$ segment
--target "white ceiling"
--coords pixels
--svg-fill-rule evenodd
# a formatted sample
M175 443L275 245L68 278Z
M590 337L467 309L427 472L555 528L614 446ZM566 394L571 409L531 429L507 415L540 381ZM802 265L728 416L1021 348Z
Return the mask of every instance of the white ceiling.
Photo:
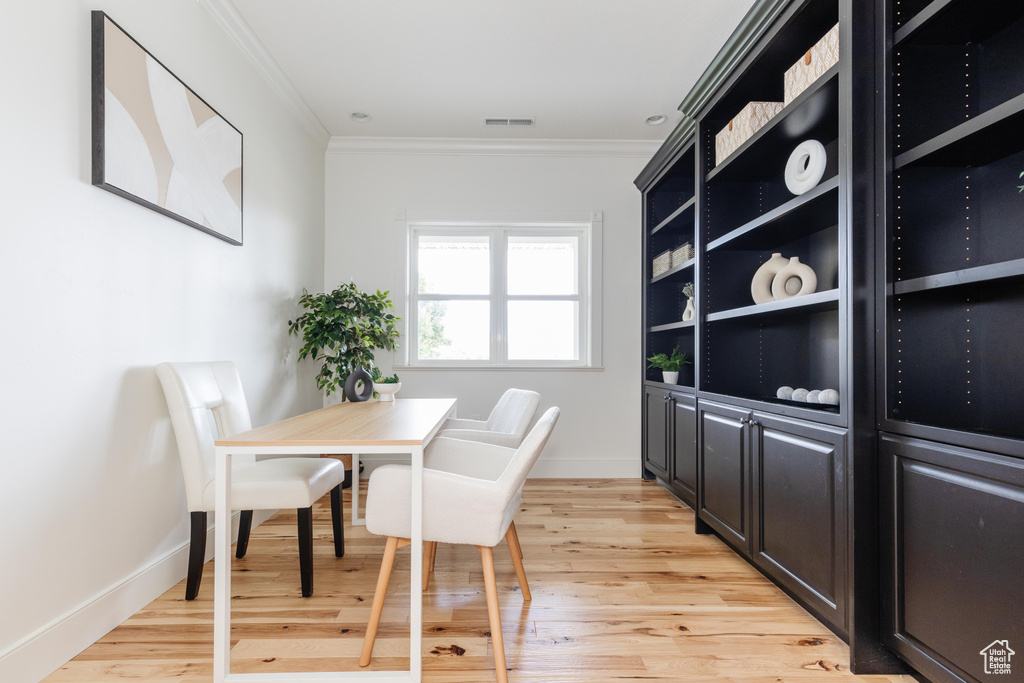
M678 105L755 0L360 0L233 0L235 7L332 136L663 140L679 119ZM537 117L533 128L483 127L483 117ZM644 125L646 116L664 113L669 120L661 126ZM358 124L349 117L355 111L371 114L372 121Z

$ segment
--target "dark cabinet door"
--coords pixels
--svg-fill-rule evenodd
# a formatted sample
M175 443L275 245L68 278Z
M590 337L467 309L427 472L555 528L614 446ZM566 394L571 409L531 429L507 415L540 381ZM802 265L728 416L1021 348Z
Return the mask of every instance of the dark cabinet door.
M728 542L746 554L750 554L750 510L749 499L750 467L748 425L751 413L747 410L701 400L698 409L700 420L700 483L698 487L698 515Z
M645 390L645 404L644 408L645 424L644 455L644 466L647 471L667 482L669 478L668 439L667 435L668 425L667 408L669 397L668 391L648 386Z
M845 475L847 430L754 412L751 424L753 447L753 558L756 564L802 599L804 603L839 631L846 632L846 552Z
M671 486L683 501L696 509L697 465L697 434L696 397L672 392L670 405L671 421L671 443L672 471Z
M883 434L880 439L882 466L885 562L887 596L885 637L888 645L934 682L1020 680L1024 677L1024 655L1007 653L1008 648L1024 654L1024 593L1021 581L1024 576L1024 460L910 438Z

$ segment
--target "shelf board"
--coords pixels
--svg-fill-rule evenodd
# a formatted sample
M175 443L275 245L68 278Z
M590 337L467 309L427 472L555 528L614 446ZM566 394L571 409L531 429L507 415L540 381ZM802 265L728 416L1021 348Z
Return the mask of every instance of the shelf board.
M673 212L665 219L652 229L650 234L653 235L671 226L674 221L685 213L691 210L695 207L696 197L694 196ZM691 220L690 231L692 232L693 226Z
M710 251L726 246L732 249L765 249L781 245L838 223L838 197L839 177L834 176L802 195L797 196L773 210L708 243L705 250Z
M895 32L893 38L894 48L910 44L962 45L981 42L1024 16L1024 3L1018 0L985 3L985 7L979 7L978 3L965 0L934 0Z
M793 146L808 138L824 138L823 144L834 139L838 123L839 90L838 85L839 64L835 64L763 127L706 175L705 179L708 183L717 178L728 180L739 180L764 177L766 168L773 169L772 175L782 179L786 162Z
M826 310L834 308L838 305L839 297L839 289L832 289L798 297L762 304L758 304L707 314L706 321L711 322L735 318L769 314L781 312L812 311Z
M651 284L653 284L668 279L678 275L687 269L693 267L696 262L696 258L690 259L678 265L673 267L667 271L656 276L651 279Z
M1024 94L1021 94L897 156L894 163L895 170L913 166L982 166L1024 149Z
M695 320L691 320L687 321L679 321L671 323L653 326L648 330L651 332L659 332L675 330L687 328L691 328L695 326Z
M1009 261L964 269L901 281L894 283L894 294L900 295L924 291L1003 279L1024 276L1024 258Z

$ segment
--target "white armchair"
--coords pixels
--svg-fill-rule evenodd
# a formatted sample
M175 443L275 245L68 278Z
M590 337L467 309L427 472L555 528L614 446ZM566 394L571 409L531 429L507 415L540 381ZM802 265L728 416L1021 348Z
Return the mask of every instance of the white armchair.
M540 395L536 392L512 388L507 390L499 400L486 420L448 419L437 436L474 441L513 448L518 448L540 403Z
M444 438L438 439L426 457L423 475L423 536L427 558L424 564L424 575L429 574L437 542L476 545L481 552L490 626L498 683L507 683L507 677L492 550L503 538L507 540L525 601L531 599L513 519L520 505L522 484L545 446L559 415L559 408L553 407L544 414L517 450ZM367 531L388 538L374 597L360 661L361 667L369 664L397 549L409 544L411 533L411 468L404 465L386 465L376 469L370 477L366 508ZM483 450L493 457L480 457Z
M164 391L178 447L185 484L186 500L191 519L191 535L185 600L193 600L199 591L205 557L208 512L214 510L215 500L214 445L215 435L208 416L211 411L221 438L252 429L251 420L239 375L232 362L161 363L156 370ZM232 457L231 496L232 510L242 510L235 556L241 559L246 553L253 509L298 509L298 533L302 597L309 597L313 590L312 541L312 505L329 491L331 500L335 556L344 556L341 487L345 474L344 467L338 460L307 457L284 457L256 461L254 457L241 455Z

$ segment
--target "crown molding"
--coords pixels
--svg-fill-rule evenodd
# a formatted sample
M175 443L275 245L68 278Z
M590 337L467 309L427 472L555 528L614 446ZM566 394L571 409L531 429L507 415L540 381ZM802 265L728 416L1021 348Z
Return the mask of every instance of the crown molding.
M731 75L733 71L746 56L775 20L789 4L792 0L758 0L750 9L716 56L681 103L678 108L686 117L695 118L712 97Z
M355 137L336 136L331 138L327 148L327 154L406 154L520 156L636 157L648 158L657 151L661 143L657 141L627 140L505 139L451 138Z
M201 4L209 11L216 21L296 118L308 134L321 149L326 147L330 139L330 134L300 95L298 91L266 49L230 0L200 0Z

